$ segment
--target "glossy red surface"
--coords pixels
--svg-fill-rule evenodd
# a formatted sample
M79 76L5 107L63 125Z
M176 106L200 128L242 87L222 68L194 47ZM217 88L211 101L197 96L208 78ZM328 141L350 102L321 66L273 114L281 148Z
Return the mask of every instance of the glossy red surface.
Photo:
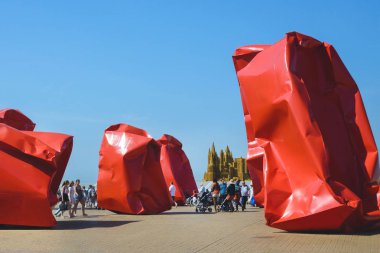
M196 184L191 167L190 163L185 153L182 148L182 143L178 140L172 136L168 135L163 135L158 141L161 145L161 156L160 160L162 169L165 179L168 188L172 181L176 187L175 200L179 205L184 205L186 201L186 196L192 196L193 190L197 190Z
M0 110L0 122L15 128L19 130L33 131L35 127L35 123L33 123L31 119L30 119L19 111L18 110L10 109L4 109Z
M2 123L0 123L0 202L0 224L30 226L51 227L57 224L52 214L51 207L56 204L58 200L56 194L71 153L73 142L72 136L56 133L22 131ZM21 125L23 124L13 121L12 125Z
M119 124L108 127L105 131L100 150L99 170L98 181L98 205L103 208L118 212L132 214L156 214L171 209L171 198L161 169L160 160L160 145L145 131L126 124Z
M345 66L332 46L296 32L286 34L285 38L272 45L247 46L237 49L233 57L241 94L248 142L248 168L253 178L257 200L265 206L265 217L268 225L290 231L318 230L351 231L371 229L379 225L380 218L379 205L380 200L378 152L358 88Z

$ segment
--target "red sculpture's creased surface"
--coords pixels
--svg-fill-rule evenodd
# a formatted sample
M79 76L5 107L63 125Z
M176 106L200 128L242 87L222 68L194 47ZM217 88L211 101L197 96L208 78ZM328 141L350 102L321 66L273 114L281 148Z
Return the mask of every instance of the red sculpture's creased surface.
M270 46L255 45L238 48L233 57L240 88L248 141L248 168L253 178L257 201L265 205L265 215L268 225L289 231L322 230L352 231L373 228L379 225L380 218L379 203L380 202L378 152L366 114L359 90L334 48L330 45L301 34L293 32L287 34L285 38Z
M178 204L183 205L186 201L186 195L192 196L193 190L197 190L196 184L191 167L190 163L185 153L182 149L182 143L172 136L168 135L163 135L158 141L161 145L161 158L160 158L162 170L164 175L167 186L169 186L172 181L176 188L175 200Z
M98 181L98 204L103 208L117 212L133 214L155 214L171 209L171 198L160 165L160 145L148 134L145 131L126 124L117 124L106 129L104 135L100 150L99 170Z
M33 131L35 127L35 123L34 123L26 116L19 111L18 110L10 109L4 109L0 110L0 122L15 128L19 130L32 131Z
M0 224L31 226L51 227L57 224L51 212L51 207L57 203L56 193L58 189L71 153L73 142L72 136L56 133L22 131L15 128L33 130L35 124L23 114L15 110L0 110L0 118L0 160Z

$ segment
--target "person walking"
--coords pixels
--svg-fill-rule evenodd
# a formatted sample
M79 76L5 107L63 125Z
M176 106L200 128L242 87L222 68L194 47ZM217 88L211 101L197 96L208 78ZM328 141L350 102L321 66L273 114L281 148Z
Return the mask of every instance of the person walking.
M242 185L240 189L241 196L241 200L240 201L242 206L242 210L243 212L246 208L246 204L249 196L250 191L250 187L244 183L246 182L244 181L242 181Z
M239 210L238 208L240 204L241 207L240 200L241 196L240 187L240 182L241 182L238 178L235 184L235 191L234 202L236 209L236 211L240 211Z
M227 192L226 201L228 201L229 210L232 211L234 211L233 203L235 195L235 186L234 181L235 180L231 179L229 185L227 187L226 194Z
M64 219L64 212L65 210L69 210L69 214L71 217L71 205L69 197L69 181L67 180L63 182L61 188L61 203L59 206L59 208L55 214L57 217L62 216Z
M217 208L219 196L220 188L220 186L216 179L214 179L213 182L211 189L213 202L214 206L215 213L216 212L218 211Z
M87 190L85 186L81 187L83 188L83 193L85 205L85 208L88 203L88 188Z
M177 206L177 202L176 204L175 198L176 188L173 182L172 181L169 187L169 191L175 206L176 208Z
M76 201L75 200L75 192L74 181L71 181L68 188L69 192L69 198L71 207L73 207L74 206ZM70 219L73 215L74 217L76 213L76 210L74 214L71 209L70 215Z
M88 195L89 193L89 206L92 208L96 207L96 191L94 186L90 185L89 188Z
M77 178L75 185L75 203L72 212L72 216L75 211L76 214L77 207L79 203L81 203L82 211L83 216L87 216L87 214L85 212L85 202L83 190L80 184L80 180L78 179Z
M249 193L250 195L249 202L252 207L256 206L254 196L254 190L252 182L251 181L251 185Z
M220 195L219 200L220 198L220 203L223 202L224 198L225 199L227 195L226 189L227 191L227 184L223 178L220 185Z

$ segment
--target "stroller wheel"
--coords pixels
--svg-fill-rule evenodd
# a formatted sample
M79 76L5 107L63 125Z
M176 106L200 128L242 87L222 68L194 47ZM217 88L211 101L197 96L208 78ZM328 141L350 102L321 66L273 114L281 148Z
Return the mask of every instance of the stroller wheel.
M212 212L212 208L208 208L208 211L211 212Z

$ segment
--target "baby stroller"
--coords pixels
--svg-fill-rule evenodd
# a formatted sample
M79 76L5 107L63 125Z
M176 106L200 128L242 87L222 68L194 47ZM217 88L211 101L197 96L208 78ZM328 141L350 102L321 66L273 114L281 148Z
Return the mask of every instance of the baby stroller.
M210 199L212 199L211 193L203 193L199 196L198 200L198 204L197 202L195 211L198 213L199 212L204 213L207 211L212 212L212 207L211 209L212 202L211 204Z
M230 195L227 195L225 199L223 201L220 206L219 211L228 212L232 212L234 211L234 207L232 203L233 199Z

